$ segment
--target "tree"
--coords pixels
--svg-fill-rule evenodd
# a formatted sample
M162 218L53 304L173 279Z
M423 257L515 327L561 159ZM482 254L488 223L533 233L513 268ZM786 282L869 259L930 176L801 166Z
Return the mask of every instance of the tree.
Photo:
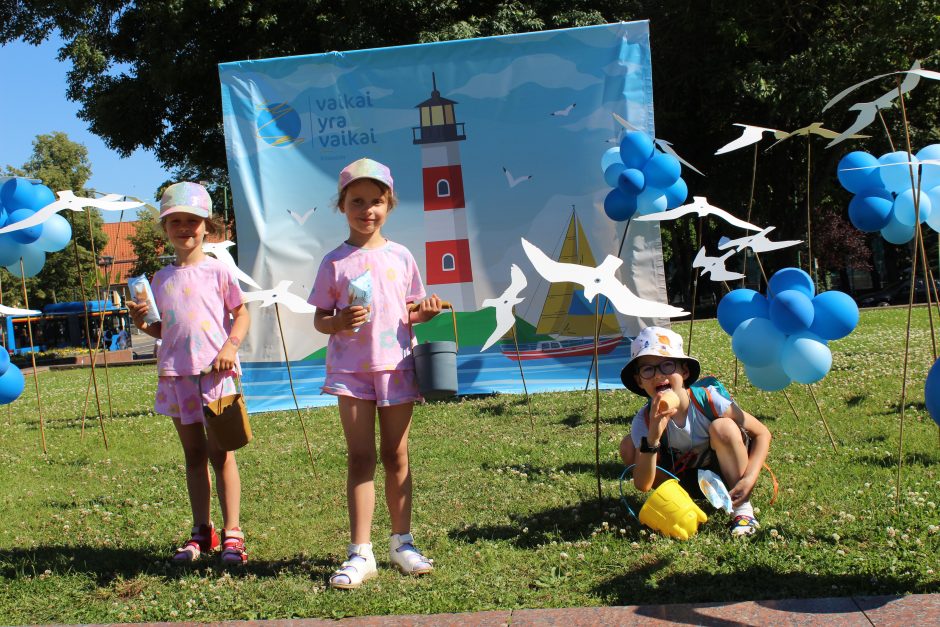
M146 207L138 210L138 223L136 233L130 238L137 260L131 272L135 277L144 274L151 278L154 273L166 264L158 258L164 254L168 241L164 232L159 224L157 208L152 207Z
M92 172L85 146L71 141L65 133L54 132L37 136L33 143L33 153L21 169L7 166L7 174L39 179L53 191L71 190L82 196L90 193L82 188ZM82 296L73 243L62 250L48 254L42 272L26 281L30 307L37 308L54 301L82 300ZM97 261L91 251L92 238L97 252L101 251L107 242L107 237L102 228L103 221L98 210L87 209L82 213L65 212L65 217L72 223L73 238L77 245L87 297L95 299L94 286ZM4 302L22 303L21 281L4 270L2 276Z

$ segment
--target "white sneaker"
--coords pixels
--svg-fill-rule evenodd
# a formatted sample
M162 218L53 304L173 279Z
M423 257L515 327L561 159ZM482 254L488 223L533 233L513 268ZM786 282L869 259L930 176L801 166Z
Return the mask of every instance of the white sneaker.
M390 539L390 561L401 573L409 575L420 575L430 573L433 569L433 561L423 556L414 545L414 538L409 532L405 534L391 534Z
M373 552L371 542L361 544L349 544L347 548L348 559L342 563L341 567L330 576L329 583L330 587L338 589L355 589L360 587L363 582L376 576L377 572L376 561Z

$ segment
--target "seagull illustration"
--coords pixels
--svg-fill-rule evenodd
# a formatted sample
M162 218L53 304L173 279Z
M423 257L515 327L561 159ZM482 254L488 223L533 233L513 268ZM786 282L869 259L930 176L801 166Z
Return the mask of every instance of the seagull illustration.
M603 294L618 311L627 316L660 318L686 316L688 312L673 306L640 298L616 278L614 274L623 263L623 259L608 255L599 266L593 267L555 261L522 237L521 241L526 254L536 270L547 281L555 283L564 282L576 283L582 286L585 299L590 302L599 294Z
M496 311L496 328L480 350L481 353L491 346L511 329L515 322L513 307L522 302L524 298L519 298L519 293L527 286L527 281L522 271L516 264L512 264L510 269L511 283L498 298L484 299L481 307L494 307Z
M827 144L827 149L847 139L856 132L865 128L873 122L879 110L891 107L895 98L914 89L920 81L921 75L918 71L920 62L916 60L911 70L906 73L898 89L892 89L873 101L856 103L848 108L852 111L858 111L858 115L852 125ZM940 79L940 73L930 72L935 75Z
M267 307L273 304L282 304L295 313L315 313L316 309L314 305L308 303L302 298L291 293L288 289L293 282L289 280L283 280L278 283L274 289L258 291L245 292L243 295L243 301L248 302L256 302L260 301L260 307Z
M714 154L717 155L723 154L760 142L764 133L778 133L782 132L776 129L737 123L733 125L744 128L742 135L738 138L718 149Z
M721 257L710 257L706 255L704 246L698 252L692 264L692 268L702 268L701 275L708 274L711 280L716 282L741 279L746 277L744 274L727 270L724 264L728 258L737 252L734 250L729 251Z
M695 196L691 204L684 205L673 209L632 218L636 221L659 221L675 219L693 213L701 217L712 215L721 218L730 224L746 230L761 231L760 227L735 217L727 211L709 204L706 197Z
M121 211L138 207L146 203L139 201L126 201L118 200L123 197L118 194L108 194L98 198L90 198L75 196L71 190L56 192L59 199L41 208L25 219L6 226L0 229L0 234L16 231L44 223L53 215L65 209L77 212L83 211L83 207L92 207L107 211Z
M921 60L915 60L910 69L878 75L855 84L845 89L830 100L824 107L822 111L824 112L840 101L851 92L864 85L882 78L903 74L935 80L940 80L940 72L921 69ZM897 89L891 90L897 95ZM904 84L902 80L902 91L904 88ZM914 82L915 87L918 82Z
M573 109L576 105L576 103L573 103L562 109L551 113L548 115L557 117L562 116L568 116Z
M22 316L40 315L43 313L37 310L25 309L10 307L0 304L0 315Z
M204 242L202 248L203 252L214 256L231 270L237 279L250 286L260 289L260 285L250 276L239 268L231 255L227 249L235 244L231 240L226 240L222 242Z
M681 163L700 175L706 176L691 164L678 155L672 147L672 143L664 139L654 138L654 142L658 148L663 152L669 154L675 158ZM616 113L612 112L613 117L626 129L636 131L640 129ZM616 143L619 143L619 138Z
M510 188L513 188L517 185L525 181L533 179L532 175L528 175L517 177L513 177L512 173L505 167L502 167L503 170Z
M314 207L302 215L289 209L287 211L291 216L299 225L303 226L309 217L316 211L317 207Z
M802 240L773 241L767 238L768 233L776 228L771 226L764 229L759 233L732 240L726 237L721 237L719 241L718 247L721 251L730 248L735 248L734 252L740 252L747 248L751 248L755 253L768 252L796 245L802 243Z
M795 136L805 136L811 134L818 135L830 139L838 137L840 132L824 128L820 122L815 122L807 126L790 132L779 131L775 133L776 142L770 146L767 150L768 151L783 141ZM868 138L868 135L852 135L849 139L855 139Z

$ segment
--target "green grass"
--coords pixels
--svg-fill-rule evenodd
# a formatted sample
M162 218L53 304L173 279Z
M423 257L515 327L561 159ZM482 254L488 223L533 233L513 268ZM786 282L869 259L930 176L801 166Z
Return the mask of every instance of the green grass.
M834 453L805 386L787 389L800 417L793 416L782 394L761 393L734 376L728 340L713 321L696 323L691 351L734 390L742 406L765 422L775 434L769 461L782 486L777 503L770 505L770 483L764 474L754 494L763 530L753 538L731 541L722 515L715 515L687 543L651 534L626 516L616 497L621 466L615 451L641 401L626 391L601 393L601 468L605 497L603 517L599 512L594 471L594 392L533 395L534 433L522 397L498 396L418 407L410 443L416 491L414 532L422 549L436 560L437 572L423 579L404 578L386 566L388 518L380 504L373 529L381 576L357 592L325 590L326 577L341 561L347 539L344 444L335 409L305 411L317 462L317 475L310 470L297 417L293 412L252 415L256 440L238 454L244 488L242 518L252 559L245 571L228 573L211 563L194 570L176 570L166 561L190 527L180 448L169 419L151 412L155 375L152 365L110 370L115 417L104 420L111 449L105 450L93 410L81 439L82 403L90 371L76 370L40 374L48 454L42 455L33 381L19 401L0 410L3 437L0 460L0 623L75 623L311 617L472 611L476 610L938 592L940 564L940 439L923 403L923 380L932 361L926 309L915 311L904 434L901 510L894 509L905 309L865 311L856 333L834 344L834 370L815 391L840 447Z

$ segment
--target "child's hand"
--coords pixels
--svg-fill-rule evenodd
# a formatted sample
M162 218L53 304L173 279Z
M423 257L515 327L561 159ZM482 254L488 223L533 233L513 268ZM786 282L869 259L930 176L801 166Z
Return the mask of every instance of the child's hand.
M217 371L221 371L225 372L234 370L235 366L235 360L237 352L237 347L229 341L227 339L213 363L213 369Z
M369 308L357 305L352 305L340 311L334 315L333 322L334 332L338 332L343 331L361 326L366 322L368 316Z
M756 477L752 478L745 475L728 491L732 500L732 505L736 507L748 500L756 482Z
M144 321L149 309L147 303L145 302L139 304L132 300L127 299L126 302L130 315L135 326L142 330L147 326Z
M442 311L442 301L436 294L432 294L431 296L418 303L417 312L417 318L419 322L427 322Z

